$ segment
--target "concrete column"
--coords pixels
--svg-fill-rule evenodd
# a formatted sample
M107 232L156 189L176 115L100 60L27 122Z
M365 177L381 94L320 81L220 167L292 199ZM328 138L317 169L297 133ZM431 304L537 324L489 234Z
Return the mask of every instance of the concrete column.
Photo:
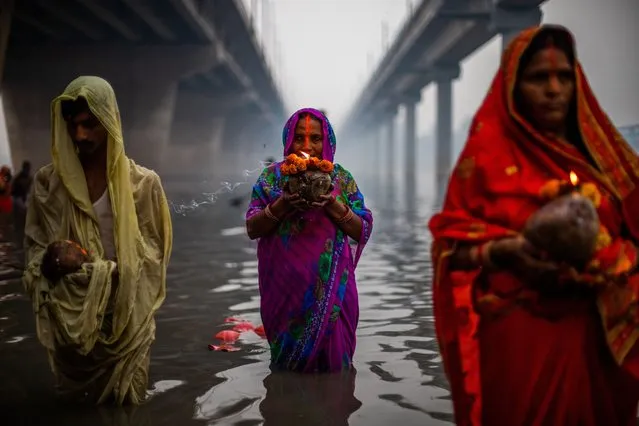
M416 116L416 107L422 98L419 92L410 96L406 96L403 102L406 109L405 128L405 164L404 168L405 174L405 189L407 197L414 197L416 192L416 178L417 156L416 137L417 139Z
M216 160L221 160L221 148L225 125L227 120L226 115L217 109L218 102L214 96L199 91L180 88L178 92L173 116L169 142L162 163L163 178L175 180L187 180L208 178L212 176L217 162Z
M395 123L397 108L393 106L388 112L386 126L386 132L387 132L385 140L386 148L386 173L387 185L390 187L394 186L395 176Z
M377 184L381 183L381 177L382 179L381 171L383 170L383 166L382 162L383 154L382 150L383 148L383 140L380 126L374 125L372 128L372 149L374 157L374 166L373 177Z
M435 78L437 95L436 142L436 153L435 157L436 161L435 167L436 171L435 187L437 200L441 199L445 193L452 163L452 82L460 76L460 71L459 66L437 68Z
M178 85L181 78L211 69L219 60L217 49L212 46L179 46L171 47L149 46L140 47L104 46L91 49L84 47L65 47L54 45L49 47L8 50L3 85L3 98L13 162L19 164L28 158L36 167L50 162L50 101L62 92L70 81L80 75L98 75L110 81L116 93L122 119L126 151L129 156L144 166L160 170L169 139Z
M5 57L10 35L12 17L15 0L0 0L0 93L2 92L2 88L1 84L5 62Z
M538 7L519 9L505 9L500 7L496 7L492 9L490 26L502 35L502 49L506 49L509 43L524 29L541 24L543 15L542 10Z
M228 181L232 180L236 182L244 179L244 170L251 170L259 167L259 162L264 160L268 155L265 145L264 134L269 134L271 130L270 124L258 115L246 110L238 110L227 115L218 157L221 160L216 162L215 174ZM281 154L275 158L280 159Z

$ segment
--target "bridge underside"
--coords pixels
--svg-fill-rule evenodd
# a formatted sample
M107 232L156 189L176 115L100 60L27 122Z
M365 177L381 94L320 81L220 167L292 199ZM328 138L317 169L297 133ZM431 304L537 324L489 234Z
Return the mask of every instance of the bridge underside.
M127 154L137 162L156 170L165 177L228 175L240 170L240 157L231 153L243 150L255 153L256 158L260 157L259 148L277 134L281 119L281 101L257 68L245 64L254 52L235 52L231 54L213 27L212 10L193 10L191 0L155 0L151 2L120 0L109 2L79 2L74 10L57 5L59 1L24 0L17 3L11 19L11 31L4 56L2 41L6 31L0 33L0 59L5 57L1 88L13 163L18 164L27 158L37 167L50 162L50 103L73 78L82 75L98 75L108 80L115 89L121 114ZM270 104L276 105L272 111L266 106ZM0 13L0 21L8 15Z

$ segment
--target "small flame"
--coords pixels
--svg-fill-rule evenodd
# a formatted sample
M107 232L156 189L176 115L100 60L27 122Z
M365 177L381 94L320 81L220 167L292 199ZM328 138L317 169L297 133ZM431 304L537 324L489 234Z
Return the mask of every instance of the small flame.
M571 182L573 186L575 186L579 183L579 179L577 175L572 170L570 173L570 182Z
M307 153L303 151L299 152L303 155L305 159L309 159L310 157L311 156Z

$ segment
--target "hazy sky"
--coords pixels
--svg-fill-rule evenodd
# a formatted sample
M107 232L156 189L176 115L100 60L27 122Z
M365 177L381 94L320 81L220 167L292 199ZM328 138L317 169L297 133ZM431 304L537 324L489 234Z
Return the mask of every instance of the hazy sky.
M352 105L382 54L382 22L388 22L391 43L407 15L409 0L268 0L274 16L275 31L280 52L278 70L282 88L291 111L301 106L313 106L327 109L333 121L339 123ZM545 22L567 25L575 34L578 44L578 52L590 81L604 108L618 125L639 123L639 51L639 0L549 0L543 8ZM497 68L501 51L501 38L496 38L468 59L463 65L463 75L455 85L454 106L455 122L457 126L472 115L484 96ZM434 123L434 92L432 86L424 90L418 116L420 134L429 131ZM267 47L273 55L272 27L266 27ZM251 0L245 0L247 7L251 8ZM421 0L413 0L414 5Z

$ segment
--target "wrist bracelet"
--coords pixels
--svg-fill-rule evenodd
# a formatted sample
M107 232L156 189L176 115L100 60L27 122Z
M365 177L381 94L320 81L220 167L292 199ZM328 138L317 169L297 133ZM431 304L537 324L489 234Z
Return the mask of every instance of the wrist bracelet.
M494 266L491 260L490 255L490 250L494 241L491 240L479 246L478 251L478 259L481 266L484 267L493 268Z
M482 245L476 245L469 248L469 256L471 264L480 267L482 266L481 255L482 249Z
M337 224L341 224L349 222L354 217L354 213L351 209L347 207L347 213L339 219L335 221Z
M270 204L265 207L264 212L267 218L274 222L279 223L280 221L280 219L272 213L270 206Z

